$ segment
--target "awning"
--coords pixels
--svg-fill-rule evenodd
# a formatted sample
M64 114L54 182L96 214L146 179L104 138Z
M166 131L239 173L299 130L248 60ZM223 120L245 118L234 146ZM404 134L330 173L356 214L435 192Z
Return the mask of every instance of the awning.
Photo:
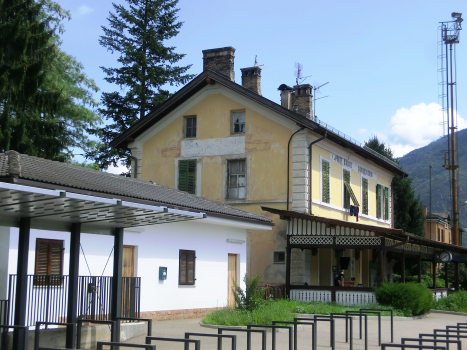
M31 228L40 229L67 231L71 223L82 223L82 232L105 234L110 234L112 229L118 227L124 228L206 218L206 214L201 212L195 212L162 206L151 205L118 199L81 194L62 190L53 190L36 187L0 182L0 226L18 227L20 218L31 218Z

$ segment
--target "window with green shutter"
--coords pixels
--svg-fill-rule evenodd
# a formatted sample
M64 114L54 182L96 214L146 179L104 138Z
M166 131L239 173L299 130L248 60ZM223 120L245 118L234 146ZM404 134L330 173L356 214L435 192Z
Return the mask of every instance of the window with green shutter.
M369 206L368 203L368 179L364 178L362 178L362 197L363 195L362 202L362 212L363 214L368 215Z
M350 209L350 194L347 188L348 187L344 185L344 203L343 205L345 209ZM350 171L344 169L343 172L343 178L345 184L346 182L349 186L350 184Z
M328 161L322 160L322 202L326 203L330 203L330 165Z
M196 160L179 160L179 167L178 188L179 190L187 192L191 194L196 194Z
M389 190L386 186L384 189L384 220L389 220Z
M377 183L376 190L376 194L377 214L377 218L381 219L382 217L382 186L378 184Z

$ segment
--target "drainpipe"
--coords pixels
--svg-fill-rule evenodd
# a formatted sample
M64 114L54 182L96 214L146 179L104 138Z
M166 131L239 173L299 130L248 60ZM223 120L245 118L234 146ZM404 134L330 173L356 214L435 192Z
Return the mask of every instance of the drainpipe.
M134 160L135 167L134 168L134 176L132 177L137 178L137 167L138 161L136 157L134 156L128 156L128 158Z
M326 131L323 137L320 138L310 143L308 148L309 152L309 178L308 182L310 194L309 203L309 214L312 215L312 146L317 143L323 140L327 137L327 131Z
M289 182L290 174L290 144L294 135L301 131L305 129L305 127L301 127L300 129L293 133L289 139L288 143L288 147L287 166L287 212L289 209L289 204L290 186Z

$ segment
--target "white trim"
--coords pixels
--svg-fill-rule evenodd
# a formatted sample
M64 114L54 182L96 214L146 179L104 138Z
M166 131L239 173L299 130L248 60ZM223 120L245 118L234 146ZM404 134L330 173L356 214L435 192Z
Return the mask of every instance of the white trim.
M47 195L57 197L58 197L65 191L59 190L51 190L40 188L28 186L13 184L4 182L0 182L0 188L11 190L14 190L24 192Z
M123 206L141 209L156 211L161 212L165 212L167 209L167 207L159 206L148 205L144 204L126 201L122 201L121 204Z
M256 223L241 221L240 222L241 218L237 219L227 219L209 216L201 221L196 220L191 222L194 224L197 223L206 223L231 227L235 227L247 229L258 230L272 230L272 226L266 224Z
M167 208L169 213L180 215L190 216L196 218L201 218L201 219L206 217L208 216L204 213L199 213L182 210L177 209Z
M120 200L107 198L93 196L67 192L63 192L62 196L68 198L76 199L80 200L89 201L108 204L117 205L121 202Z

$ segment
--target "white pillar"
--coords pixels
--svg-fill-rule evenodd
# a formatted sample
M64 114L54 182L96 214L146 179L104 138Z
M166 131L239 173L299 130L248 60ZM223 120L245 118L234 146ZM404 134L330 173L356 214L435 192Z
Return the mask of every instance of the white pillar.
M0 300L6 300L7 298L8 271L9 250L10 242L10 227L0 226Z

